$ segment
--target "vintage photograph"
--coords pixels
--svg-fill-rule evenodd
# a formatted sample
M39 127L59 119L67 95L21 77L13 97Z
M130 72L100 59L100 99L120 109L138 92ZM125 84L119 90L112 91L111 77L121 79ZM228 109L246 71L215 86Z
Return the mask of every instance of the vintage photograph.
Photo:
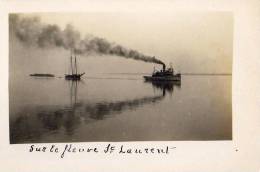
M180 11L176 12L119 12L53 13L9 13L9 120L10 144L35 143L92 142L165 141L187 141L232 140L232 67L233 45L233 16L232 12L216 11Z

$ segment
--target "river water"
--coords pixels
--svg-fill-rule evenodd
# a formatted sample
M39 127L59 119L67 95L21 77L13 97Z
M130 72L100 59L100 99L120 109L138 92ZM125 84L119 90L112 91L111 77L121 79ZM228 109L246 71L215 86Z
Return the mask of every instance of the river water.
M144 82L141 74L100 74L90 76L86 75L79 82L66 81L63 77L47 78L41 78L26 76L19 78L10 78L9 92L10 96L10 143L34 143L67 142L108 141L155 141L196 140L232 140L232 134L231 75L183 75L181 83L168 83L164 84Z

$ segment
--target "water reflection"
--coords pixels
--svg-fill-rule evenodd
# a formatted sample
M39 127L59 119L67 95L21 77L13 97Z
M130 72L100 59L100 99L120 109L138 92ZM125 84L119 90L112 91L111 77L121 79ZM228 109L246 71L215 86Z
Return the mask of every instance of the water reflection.
M89 104L84 107L85 108L85 112L89 114L91 119L100 120L104 119L107 115L117 114L127 110L134 110L134 109L146 104L152 103L156 103L164 98L164 95L161 95L152 97L147 97L136 99L123 101L111 102L102 102L94 104Z
M181 88L181 82L179 81L163 81L165 82L159 81L144 81L145 83L152 84L153 88L161 90L163 95L165 96L166 93L169 93L171 95L173 94L174 88L174 87Z
M69 89L70 101L69 105L57 106L34 106L28 107L22 110L16 119L10 121L10 142L13 143L38 142L46 142L46 140L39 139L44 135L54 135L58 133L62 133L70 138L74 135L77 129L80 125L84 125L108 118L121 113L128 110L131 111L148 104L157 103L165 98L166 93L172 94L175 86L180 87L180 84L175 83L171 82L163 83L159 83L153 82L151 83L153 87L161 90L160 95L142 97L130 100L113 101L90 102L85 102L82 100L78 100L78 93L79 85L84 87L83 82L79 81L68 81ZM66 141L72 141L71 139ZM55 141L58 142L57 138Z

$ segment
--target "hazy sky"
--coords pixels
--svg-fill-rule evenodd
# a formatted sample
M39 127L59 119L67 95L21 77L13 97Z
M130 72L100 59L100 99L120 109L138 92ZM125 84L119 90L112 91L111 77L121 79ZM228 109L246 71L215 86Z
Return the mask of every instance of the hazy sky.
M129 48L137 50L148 55L155 56L168 64L172 62L174 67L181 72L223 73L232 73L232 67L233 18L231 12L183 12L161 13L147 13L142 13L44 13L26 14L25 17L39 16L42 22L48 24L56 24L64 28L68 24L73 25L76 30L80 31L82 37L87 34L89 34L106 39L112 42L115 42ZM131 60L122 60L118 58L111 58L108 63L108 71L115 72L132 72L134 67L136 72L151 71L153 64L146 64L143 62L134 62ZM108 57L99 58L100 62L91 56L88 64L99 65ZM88 69L94 71L99 69L88 66ZM15 45L14 49L10 48L11 51L15 51ZM109 69L109 65L114 66ZM116 66L117 70L112 70ZM28 56L31 54L27 52ZM60 54L64 55L64 52Z

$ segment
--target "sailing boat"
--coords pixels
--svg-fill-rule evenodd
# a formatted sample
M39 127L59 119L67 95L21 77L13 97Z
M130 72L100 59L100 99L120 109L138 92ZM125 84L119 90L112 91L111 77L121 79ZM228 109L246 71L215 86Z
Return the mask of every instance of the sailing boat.
M74 54L74 60L73 57L72 52L71 50L70 63L70 67L69 74L65 74L65 79L68 80L80 80L82 75L86 74L84 73L86 72L82 73L78 73L77 64L76 54L75 56Z

